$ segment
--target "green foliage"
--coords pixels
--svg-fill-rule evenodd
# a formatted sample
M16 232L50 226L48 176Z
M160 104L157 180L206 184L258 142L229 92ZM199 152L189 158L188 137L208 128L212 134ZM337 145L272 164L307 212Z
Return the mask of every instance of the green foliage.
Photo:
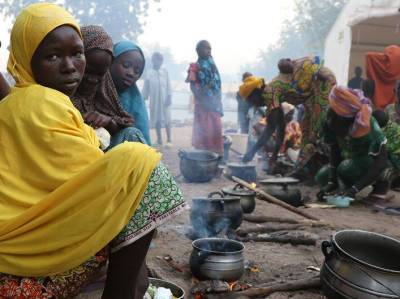
M324 45L325 39L341 10L346 2L346 0L295 0L295 9L293 19L289 19L285 20L283 29L279 40L276 44L269 47L261 53L259 61L256 65L247 65L242 71L252 70L256 74L269 78L276 76L277 72L277 62L282 58L297 58L312 54L323 56L324 52Z
M160 0L68 0L62 1L58 0L47 0L46 2L60 3L76 17L82 25L87 25L91 24L103 26L116 42L124 38L134 40L143 32L142 28L144 24L140 21L147 16L147 12L149 8L150 2L160 2ZM5 1L0 1L0 10L5 16L10 17L14 20L16 16L22 8L32 3L39 2L36 0L7 0Z

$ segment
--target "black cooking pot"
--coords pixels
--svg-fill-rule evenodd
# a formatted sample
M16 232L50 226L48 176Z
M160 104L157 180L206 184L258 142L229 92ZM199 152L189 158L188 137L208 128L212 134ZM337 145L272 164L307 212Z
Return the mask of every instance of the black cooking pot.
M223 231L236 229L241 225L243 217L243 212L240 203L240 197L225 197L222 192L217 191L209 194L208 198L193 198L190 216L191 223L195 232L198 237L209 237L216 236Z
M303 205L301 191L294 185L298 184L299 180L289 177L278 177L276 178L266 179L259 182L263 190L269 194L293 206L298 207Z
M355 298L362 299L393 298L400 299L400 241L381 234L358 230L344 230L338 232L332 236L331 241L324 241L322 244L322 251L326 257L320 274L322 287L325 294L328 298L333 299Z
M243 252L245 247L242 243L233 240L216 238L204 238L196 240L192 243L193 249L190 258L190 267L193 275L202 280L219 280L231 282L238 280L244 274L244 261Z
M241 184L237 184L232 188L233 187L228 187L222 188L222 191L225 195L237 197L240 197L240 203L244 214L245 213L251 213L254 211L256 204L255 198L257 193L251 190L248 190L240 185Z
M213 152L204 150L184 150L180 149L178 152L178 156L180 157L180 172L188 182L194 182L201 183L210 181L211 179L215 177L218 171L218 163L220 159L219 155Z
M257 179L256 167L254 164L240 163L228 163L227 166L227 175L232 177L233 176L237 177L248 182L255 182Z

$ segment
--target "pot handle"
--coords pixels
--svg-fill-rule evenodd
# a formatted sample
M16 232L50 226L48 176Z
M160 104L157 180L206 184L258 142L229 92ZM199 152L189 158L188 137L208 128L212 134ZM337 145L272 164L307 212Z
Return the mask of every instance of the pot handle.
M221 199L224 198L224 195L222 191L215 191L210 193L209 192L208 198L214 198L214 195L219 195L219 196ZM221 211L224 211L225 203L224 205L224 200L219 200L221 201L218 201L219 206L220 204Z
M178 151L178 155L180 159L181 157L181 159L186 157L186 152L184 150L180 149Z
M206 258L211 255L211 252L201 251L199 251L196 256L196 258L198 265L199 265L203 264Z
M324 253L325 258L328 258L331 254L333 250L333 247L331 242L326 240L321 243L321 248L323 255ZM330 250L328 253L328 248L330 248Z
M212 192L208 194L208 198L214 198L214 195L219 195L220 198L223 198L224 196L224 194L220 191L216 191Z
M233 190L237 191L235 190L239 189L243 189L241 190L245 189L241 184L237 183L234 187Z

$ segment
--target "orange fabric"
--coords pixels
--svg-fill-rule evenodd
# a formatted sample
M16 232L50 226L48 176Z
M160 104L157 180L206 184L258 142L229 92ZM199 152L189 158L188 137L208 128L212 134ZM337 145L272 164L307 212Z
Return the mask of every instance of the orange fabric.
M353 126L351 130L351 136L355 138L363 137L369 133L371 129L370 126L370 120L372 111L369 99L365 98L361 90L355 90L348 88L340 86L335 86L332 90L329 96L329 103L331 108L334 112L340 116L348 118L355 118Z
M396 80L400 80L400 47L392 45L385 48L384 53L374 52L369 52L366 56L366 61L367 77L371 79L375 82L375 92L373 100L375 106L380 109L384 109L388 105L394 103L396 98L395 91Z

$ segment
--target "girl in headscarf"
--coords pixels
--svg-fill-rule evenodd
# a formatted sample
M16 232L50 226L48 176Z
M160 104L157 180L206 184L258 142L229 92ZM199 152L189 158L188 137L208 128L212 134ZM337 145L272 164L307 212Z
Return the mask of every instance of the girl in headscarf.
M127 142L104 154L99 148L99 142L92 128L85 124L80 113L73 105L70 98L77 88L83 76L85 65L84 49L79 26L72 16L58 5L40 3L27 6L17 18L11 32L10 53L7 69L16 81L16 86L0 104L0 281L0 298L71 298L81 290L109 259L109 265L103 298L142 298L147 286L144 261L151 239L153 229L182 210L184 205L181 192L167 170L160 162L160 155L147 145Z
M221 79L216 65L211 55L211 47L208 41L203 40L197 43L196 49L198 56L197 62L190 65L186 82L190 83L190 87L195 99L194 116L192 141L192 145L197 149L213 151L221 155L223 154L222 124L221 119L223 115L223 111L221 99Z
M329 108L326 124L324 130L324 138L326 143L330 145L331 150L330 165L322 168L316 175L316 180L321 189L318 196L321 200L327 193L338 192L354 198L355 194L371 184L373 185L373 190L370 195L371 198L385 198L389 185L384 172L387 166L388 158L386 147L386 139L377 122L371 115L372 110L370 100L366 98L361 90L353 90L349 88L338 86L331 91L329 98ZM338 191L339 185L339 181L345 186L344 190Z
M145 59L142 51L135 43L128 41L122 41L114 45L113 51L115 60L114 58L110 71L113 83L118 93L120 103L125 111L133 118L135 127L141 131L148 145L151 145L149 126L149 120L147 110L144 101L136 83L143 73L145 64Z
M125 141L138 141L146 144L142 133L137 129L133 127L134 120L122 107L118 99L118 95L110 75L109 70L112 62L113 48L113 43L111 38L101 26L89 25L91 26L83 26L81 30L85 49L86 65L85 73L81 83L72 99L73 104L81 113L85 121L95 129L104 128L111 134L111 141L108 150Z

